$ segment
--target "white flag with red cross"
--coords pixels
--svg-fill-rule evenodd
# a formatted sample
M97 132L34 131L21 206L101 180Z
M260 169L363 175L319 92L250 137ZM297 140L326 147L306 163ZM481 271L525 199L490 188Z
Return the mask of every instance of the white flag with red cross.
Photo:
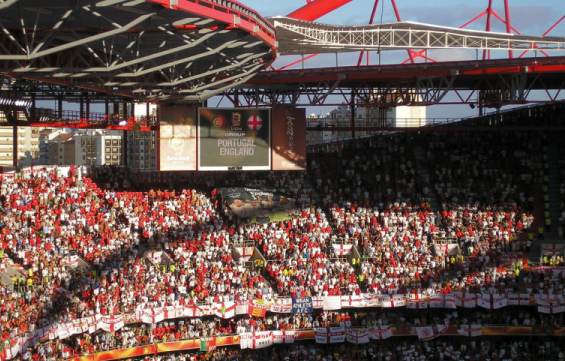
M440 336L447 331L448 327L448 325L444 324L442 325L438 325L418 327L415 327L418 338L423 341L429 341L435 338Z
M482 334L482 326L479 324L464 324L460 325L457 331L459 335L470 337L474 337L481 336Z
M272 331L273 342L276 344L289 344L294 343L295 337L296 332L293 330L278 330L276 331Z
M247 123L247 125L250 130L255 131L259 131L261 128L263 124L263 122L262 118L258 115L252 115L248 118Z
M369 343L370 339L369 338L369 334L368 330L363 328L359 329L354 329L352 328L347 330L347 334L346 336L347 342L354 344L364 344Z
M527 293L508 293L508 305L515 306L519 306L530 305L530 295Z
M325 296L323 299L323 309L326 310L337 310L341 309L341 297L339 296Z
M240 334L240 349L258 349L267 347L272 346L273 342L273 338L271 332L272 331L263 331L259 332L249 332Z
M387 339L393 336L392 330L390 326L379 326L377 327L373 327L369 329L369 335L371 339L376 340L382 340Z
M317 328L313 331L315 331L315 339L316 343L320 344L324 344L341 343L345 342L346 336L345 328L341 327L325 327L323 328Z
M506 295L496 294L480 294L477 299L477 305L480 307L493 310L502 308L508 306L508 300Z
M344 244L341 243L337 244L332 244L333 249L335 254L339 257L341 256L345 256L350 254L353 247L353 245L351 244Z
M114 316L100 316L98 319L98 328L104 330L104 331L113 333L121 329L124 325L125 324L122 316L121 315L118 315Z
M341 296L341 307L346 307L361 308L366 307L365 298L360 294L358 295Z
M407 308L414 309L424 309L428 308L428 302L427 297L426 297L415 290L415 291L409 294L407 300Z
M229 301L227 302L218 303L214 304L215 315L220 318L227 319L235 317L236 306L234 302Z

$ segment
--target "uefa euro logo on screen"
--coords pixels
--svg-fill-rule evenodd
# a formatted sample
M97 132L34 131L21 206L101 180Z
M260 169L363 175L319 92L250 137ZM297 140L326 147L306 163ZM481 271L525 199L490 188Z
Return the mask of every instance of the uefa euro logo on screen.
M226 122L226 121L223 115L217 115L213 120L213 125L217 128L223 128Z
M263 124L263 121L261 117L257 115L253 115L248 118L247 123L248 128L253 131L259 131L261 128Z

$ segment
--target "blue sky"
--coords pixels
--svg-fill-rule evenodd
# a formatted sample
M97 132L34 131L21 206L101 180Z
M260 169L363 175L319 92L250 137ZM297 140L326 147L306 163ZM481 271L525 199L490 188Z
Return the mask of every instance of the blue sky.
M457 26L461 25L485 8L488 4L488 0L397 0L397 4L402 17L407 20L426 22L452 26ZM565 0L510 0L512 21L521 31L533 34L542 34L549 25L565 14ZM339 24L367 23L374 0L353 0L348 4L321 19L324 22ZM285 15L293 10L298 8L305 4L306 0L287 0L281 1L259 0L239 0L243 3L255 9L265 16ZM389 0L384 0L384 12L383 21L393 21L393 14ZM504 12L503 0L493 0L494 7L501 16ZM555 36L558 32L565 33L565 28L556 29Z
M396 0L402 19L441 25L458 27L474 17L487 7L489 0ZM522 33L529 35L540 35L553 23L565 14L565 0L510 0L512 24ZM363 24L368 22L374 0L354 0L341 8L319 20L321 22L335 24ZM239 0L243 3L255 9L264 16L285 15L305 4L307 0L285 0L281 1L263 0ZM477 55L474 51L438 50L429 53L431 57L441 61L471 59ZM467 116L472 115L468 107L450 106L442 106L429 108L429 116ZM380 22L382 13L382 22L389 22L395 20L390 0L382 0L377 13L376 22ZM335 66L335 54L319 56L307 62L304 67ZM403 52L387 52L383 54L381 59L382 63L397 63L403 60L407 54ZM340 54L338 59L339 65L353 65L357 59L357 54ZM493 6L500 16L504 17L504 0L493 0ZM565 20L549 35L565 37ZM283 66L298 57L282 57L275 62L275 66ZM484 30L485 22L485 17L468 28ZM493 30L505 32L504 25L498 21L493 19ZM493 53L491 57L507 57L507 52ZM373 64L376 60L376 55L373 55Z

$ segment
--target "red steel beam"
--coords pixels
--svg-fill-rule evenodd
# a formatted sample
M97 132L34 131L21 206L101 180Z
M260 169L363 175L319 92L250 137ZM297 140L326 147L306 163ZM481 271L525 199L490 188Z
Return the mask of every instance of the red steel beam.
M273 30L265 28L261 23L256 21L251 17L246 14L222 5L204 0L178 0L176 3L168 0L148 0L148 2L160 5L164 8L170 9L200 16L206 18L210 18L223 23L227 24L244 31L261 40L271 48L273 54L276 54L277 49L275 35ZM234 24L234 15L239 16L239 22ZM256 16L266 23L269 23L256 12ZM238 3L237 4L250 11L252 10Z
M480 19L486 15L486 11L484 10L472 19L468 21L459 27L460 28L465 28L469 25L475 22Z
M369 24L373 24L377 9L379 4L379 0L375 0L374 3L370 18L369 23ZM362 50L359 55L357 66L360 66L362 62L363 55L365 51L363 50ZM367 54L367 65L369 65L368 51Z
M565 20L565 15L564 15L560 18L547 29L542 35L542 37L544 37L548 35L550 33L564 20ZM530 50L524 50L519 56L519 58L521 58L525 56L529 51ZM550 56L546 52L542 50L541 52L546 56ZM538 47L536 46L535 46L536 48Z
M565 15L564 15L559 19L545 31L542 35L544 37L548 35L551 32L565 19Z
M504 0L505 21L506 25L506 32L510 34L512 26L511 25L510 11L509 4L509 0ZM509 50L508 53L510 59L514 58L513 57L513 53L512 50Z
M325 15L335 10L352 1L353 0L313 0L302 7L294 11L287 15L290 19L291 18L299 20L312 21L316 20Z
M450 76L456 69L461 77L467 75L475 76L497 74L536 73L565 73L565 57L558 58L524 59L509 59L491 60L484 63L480 61L459 61L443 63L427 64L374 66L369 68L360 68L353 66L343 68L336 72L335 68L326 68L308 69L308 71L290 70L283 72L273 72L271 77L268 73L260 73L250 83L256 86L291 84L306 84L314 82L326 82L346 79L348 81L362 80L367 81L372 79L401 81L419 78L424 71L428 77Z
M492 8L492 4L493 0L489 0L488 5L488 9L487 7L486 14L487 18L486 19L485 30L488 32L492 31L491 30L491 24ZM487 58L487 50L483 50L483 60L486 60ZM488 51L488 59L490 59L490 51Z
M307 60L308 60L320 54L310 54L308 55L300 58L288 64L277 69L276 70L276 71L280 71L285 70L293 66L298 64L303 63Z
M504 18L501 17L496 10L493 10L492 15L503 24L508 27L507 28L508 34L513 32L518 35L521 35L521 32L510 24L509 28L508 25Z

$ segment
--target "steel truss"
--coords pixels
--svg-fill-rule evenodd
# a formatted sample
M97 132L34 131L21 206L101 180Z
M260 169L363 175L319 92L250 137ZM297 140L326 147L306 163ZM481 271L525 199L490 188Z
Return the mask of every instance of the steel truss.
M313 23L287 18L272 18L279 42L279 51L283 54L298 54L314 52L326 52L368 50L409 49L470 49L493 50L524 50L539 49L545 51L554 51L565 50L565 38L536 37L458 29L447 27L409 22L401 22L378 25L354 26L336 26Z
M271 24L253 11L236 2L224 0L142 0L136 1L114 0L95 1L81 0L70 3L62 0L12 0L0 3L0 72L17 77L89 87L97 87L108 92L120 92L136 99L151 100L181 99L199 101L247 80L251 74L270 64L276 55L275 34Z
M391 107L404 105L471 104L481 106L498 107L511 104L523 104L533 102L554 102L560 99L562 89L565 89L565 78L561 75L565 70L565 57L533 59L511 59L423 64L374 66L362 67L309 69L305 72L294 70L260 74L246 85L229 91L225 95L235 106L257 106L279 104L287 104L303 106L358 105L381 107ZM544 95L535 94L536 89Z

